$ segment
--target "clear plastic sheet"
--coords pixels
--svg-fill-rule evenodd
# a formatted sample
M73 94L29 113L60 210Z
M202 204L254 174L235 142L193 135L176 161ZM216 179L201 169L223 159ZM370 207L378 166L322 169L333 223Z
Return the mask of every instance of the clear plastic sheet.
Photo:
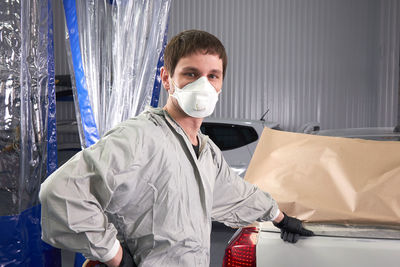
M48 87L48 49L47 45L48 27L48 0L13 1L11 0L1 6L0 13L1 28L0 47L0 134L0 171L1 175L0 186L0 216L18 214L24 210L38 204L38 192L41 182L46 176L47 131Z
M83 106L90 106L98 132L99 137L118 123L141 112L151 101L159 56L163 46L164 35L167 23L170 4L170 0L141 1L137 0L128 1L124 0L76 0L76 11L79 34L79 45L82 56L81 60L84 72L89 104L82 105L87 99L79 97L79 93L75 93L76 99L80 102L77 117L78 121L82 122L80 133L83 146L88 146L86 135L96 132L86 125L82 114ZM64 5L69 35L69 39L76 32L71 30L69 21L72 17L69 0L64 0ZM76 74L76 67L80 66L70 61L71 73L75 74L75 83L74 90L79 89L78 83L83 81ZM74 56L73 40L71 38L71 54L70 59Z
M21 55L20 49L21 45L21 27L20 23L21 7L19 1L12 1L7 5L2 5L0 12L0 30L1 34L0 45L0 140L0 216L17 214L19 210L18 199L18 191L21 170L19 169L21 131L20 122L20 108L21 102L20 97L20 69L21 63L20 59Z
M40 212L38 193L41 183L47 176L47 172L56 169L57 159L52 156L47 159L47 152L56 152L55 120L54 63L53 59L51 5L50 0L9 0L1 2L0 11L0 164L0 237L0 266L60 266L60 252L41 241Z

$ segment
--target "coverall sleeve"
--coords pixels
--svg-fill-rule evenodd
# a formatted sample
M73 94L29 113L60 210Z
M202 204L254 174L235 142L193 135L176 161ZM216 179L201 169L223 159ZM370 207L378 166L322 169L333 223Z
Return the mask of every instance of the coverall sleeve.
M217 147L216 154L218 167L218 171L215 183L213 195L213 201L212 220L221 222L231 227L240 227L248 225L257 221L264 221L273 220L279 212L277 204L273 198L268 193L261 190L256 186L246 181L235 173L227 164L220 150Z
M57 170L42 184L39 196L42 206L42 239L53 246L82 253L87 258L104 262L110 260L116 255L120 244L116 237L117 231L113 224L109 222L105 213L119 182L116 178L119 172L125 168L132 153L131 148L119 138L118 130L99 141L94 145L80 152Z

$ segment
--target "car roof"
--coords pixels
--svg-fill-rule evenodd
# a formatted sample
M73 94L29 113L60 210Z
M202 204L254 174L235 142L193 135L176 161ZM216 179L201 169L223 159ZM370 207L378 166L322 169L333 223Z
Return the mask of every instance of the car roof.
M223 118L205 118L203 122L204 123L216 123L233 124L247 126L253 126L257 127L260 126L267 127L273 129L277 129L279 128L279 124L275 122L266 121L258 120L241 119Z
M345 137L354 138L370 139L377 140L400 140L400 132L395 132L393 127L367 127L365 128L358 128L336 129L330 129L313 132L313 134L327 136Z

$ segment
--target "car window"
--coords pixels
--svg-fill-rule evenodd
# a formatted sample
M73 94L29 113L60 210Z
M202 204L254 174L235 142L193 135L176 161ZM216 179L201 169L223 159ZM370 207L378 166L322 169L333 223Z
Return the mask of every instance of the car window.
M222 151L229 150L241 147L258 140L258 135L256 131L253 127L233 124L223 123L218 123L204 122L201 127L202 133L208 135L211 139Z

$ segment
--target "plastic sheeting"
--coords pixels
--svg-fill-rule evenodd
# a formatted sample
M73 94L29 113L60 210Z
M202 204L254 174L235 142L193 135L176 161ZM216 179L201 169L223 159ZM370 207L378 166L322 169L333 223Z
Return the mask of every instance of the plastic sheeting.
M155 108L159 106L160 93L161 89L161 84L162 84L160 75L161 71L161 67L165 66L164 65L164 50L167 44L168 23L166 26L164 37L163 45L162 49L160 53L159 59L157 64L157 68L155 78L153 89L153 91L150 105Z
M0 164L1 175L0 194L0 215L13 215L18 214L24 210L38 204L38 192L41 182L46 176L47 160L46 156L47 148L48 73L48 49L47 45L48 27L47 20L48 0L32 1L11 1L7 4L1 6L0 14L2 22L1 26L0 99L0 144L1 149Z
M56 104L55 81L55 71L54 50L53 27L53 18L52 11L51 0L48 0L48 27L47 36L48 40L47 44L48 60L48 95L47 134L47 175L49 175L56 170L58 164L57 151L57 145L56 122Z
M54 64L52 38L52 17L50 0L10 0L1 3L0 11L0 164L0 266L59 266L59 251L43 243L40 238L40 210L38 195L41 182L57 167L55 128ZM51 156L47 158L47 151Z
M20 166L20 157L21 127L20 123L21 111L21 95L20 86L21 50L21 27L20 23L21 9L21 4L17 1L12 1L7 5L2 5L0 9L0 30L1 34L0 45L0 130L0 216L18 214L21 209L19 203Z
M163 63L163 52L166 42L168 14L171 0L140 1L136 0L125 1L117 0L113 1L99 0L63 0L66 20L69 44L67 48L74 98L79 133L82 147L88 147L93 144L108 130L120 122L138 114L149 104L158 105L160 86L159 71ZM77 254L75 260L75 266L80 266L84 260L82 254Z
M1 240L6 242L0 246L0 266L33 266L31 267L47 266L51 267L60 266L60 251L52 247L41 241L40 212L40 204L24 211L20 214L12 216L0 216L0 232Z
M107 131L118 123L140 113L151 102L159 57L163 47L163 42L169 13L170 0L141 1L137 0L126 1L120 0L111 1L107 0L64 0L64 6L70 44L69 56L71 72L73 76L73 85L77 114L77 120L82 123L79 128L82 147L88 147Z

